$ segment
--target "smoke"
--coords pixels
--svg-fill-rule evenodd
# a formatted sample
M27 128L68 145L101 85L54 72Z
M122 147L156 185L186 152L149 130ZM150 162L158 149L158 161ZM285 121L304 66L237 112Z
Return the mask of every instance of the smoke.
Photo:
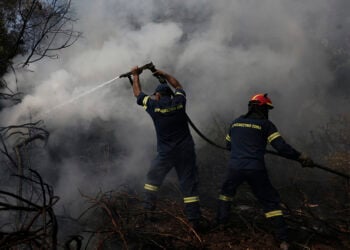
M151 120L141 107L137 106L129 82L125 79L118 79L109 85L58 109L53 108L129 70L135 65L142 65L151 61L159 68L173 75L183 84L188 96L188 114L201 130L209 130L213 125L213 117L220 117L224 123L229 123L235 116L246 112L248 98L256 93L268 93L276 107L271 113L272 119L288 139L296 135L306 137L309 130L323 124L333 109L343 98L341 94L350 88L336 81L339 77L330 65L336 48L341 48L342 57L349 58L349 37L343 37L350 28L350 19L346 11L350 4L347 0L328 1L324 0L235 0L200 1L196 0L176 1L161 0L145 1L106 0L102 1L85 0L81 1L75 0L73 7L78 18L75 29L83 32L83 37L72 46L62 51L58 60L42 60L29 66L29 70L18 72L18 86L26 95L22 103L2 111L1 126L22 123L32 118L43 119L50 134L50 157L36 162L47 176L54 175L56 191L67 204L76 200L79 189L94 193L100 188L115 188L126 178L142 178L155 151L155 134ZM157 83L148 71L141 74L141 83L145 93L152 93ZM108 154L110 165L96 161L82 159L87 155L98 155ZM10 74L7 78L11 87L16 86L13 78ZM340 113L349 111L348 105L337 108ZM196 140L197 147L202 147L205 142ZM108 144L113 145L113 149L107 150ZM334 90L334 86L341 87L339 91Z

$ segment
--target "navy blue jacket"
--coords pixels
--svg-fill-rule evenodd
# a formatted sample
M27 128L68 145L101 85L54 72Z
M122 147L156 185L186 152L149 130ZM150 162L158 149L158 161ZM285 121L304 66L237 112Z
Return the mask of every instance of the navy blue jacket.
M296 151L293 147L286 143L284 139L282 138L275 125L269 119L261 119L245 118L245 116L241 116L232 122L228 133L226 137L227 147L231 152L229 166L238 169L265 169L264 155L266 150L267 143L269 143L283 156L290 159L296 159L300 156L300 152Z
M185 111L186 103L186 95L184 89L176 89L173 97L167 96L162 96L159 101L153 99L148 95L142 92L140 94L137 98L137 104L143 106L153 120L157 137L157 151L161 153L165 153L173 151L175 149L185 146L194 146L193 138L191 136L187 120L187 116Z

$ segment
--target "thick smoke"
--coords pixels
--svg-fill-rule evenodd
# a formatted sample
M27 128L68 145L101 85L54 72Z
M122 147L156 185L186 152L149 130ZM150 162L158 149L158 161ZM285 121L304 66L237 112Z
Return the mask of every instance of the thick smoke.
M276 107L271 114L271 118L278 126L287 139L296 135L307 136L309 128L314 128L325 122L333 107L342 100L341 92L350 90L346 85L336 82L338 77L329 64L334 48L341 48L345 56L349 54L349 37L343 39L350 29L350 21L347 11L350 4L347 0L328 1L324 0L238 0L234 1L222 0L212 1L194 0L178 1L160 0L146 1L106 0L102 1L76 0L73 6L78 18L75 29L83 32L83 37L71 47L62 51L58 60L42 60L29 66L29 70L18 72L18 88L27 94L21 104L2 111L2 126L27 122L31 119L43 119L51 134L49 145L52 149L48 157L36 161L42 171L55 180L57 194L68 204L77 198L78 189L94 193L100 188L114 188L121 184L124 178L142 178L155 151L155 136L151 120L141 107L137 106L129 82L125 79L121 79L74 102L56 109L55 107L86 91L127 71L134 65L140 65L153 61L156 66L175 76L183 85L188 95L188 114L203 131L212 127L214 117L220 117L223 123L227 123L237 115L246 112L247 100L255 93L268 92ZM99 164L83 161L82 156L91 150L95 152L101 149L94 138L100 133L107 137L97 139L104 143L114 143L118 147L112 151L113 164L106 173ZM145 92L152 93L157 83L148 71L141 74L141 83ZM13 76L8 75L7 80L15 87ZM338 112L349 112L349 107L341 107ZM201 147L205 142L197 140L197 147ZM335 91L333 86L342 87L342 91ZM337 102L332 99L334 94L338 97Z

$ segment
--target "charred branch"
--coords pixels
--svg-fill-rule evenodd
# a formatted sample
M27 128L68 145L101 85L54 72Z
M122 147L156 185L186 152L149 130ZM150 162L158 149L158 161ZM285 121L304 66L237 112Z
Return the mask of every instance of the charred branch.
M39 140L43 141L46 145L49 135L48 131L41 127L42 121L37 121L37 122L21 124L19 125L13 125L5 127L0 127L0 141L2 146L0 149L0 153L7 158L10 163L15 167L18 168L20 164L19 165L20 159L20 149L25 146L35 141ZM14 144L12 147L14 152L12 153L7 149L12 146L8 145L10 144ZM17 160L15 158L14 153L15 153Z
M81 35L81 33L73 30L73 24L76 20L70 17L69 9L70 10L71 1L64 1L54 0L48 5L39 1L33 1L32 5L29 8L28 15L22 15L24 26L29 22L25 20L36 20L30 26L26 26L25 32L21 35L31 41L31 43L27 49L29 53L26 59L22 65L24 66L37 61L45 57L54 58L58 57L57 51L69 47L74 44ZM30 12L34 8L37 12Z
M200 236L191 226L182 212L182 208L178 206L175 202L163 201L159 204L159 210L151 212L147 212L140 206L141 200L136 196L122 192L101 194L96 198L85 196L83 197L93 204L87 209L93 214L97 214L106 219L99 225L95 225L96 227L86 231L92 234L88 242L101 249L110 244L116 244L124 249L128 249L133 247L152 246L158 249L166 249L181 245L188 248L199 249L203 247L203 242ZM159 219L161 224L151 221ZM86 211L83 213L86 218L89 214ZM113 242L115 238L119 239L118 243Z
M34 178L30 178L22 176L16 176L19 178L23 178L27 181L32 183L40 192L40 196L36 198L37 202L33 202L33 201L10 192L0 190L1 197L0 208L2 212L7 211L9 214L14 211L21 211L26 214L28 219L23 221L18 230L11 231L0 229L0 236L1 234L0 245L5 249L14 247L25 246L30 248L34 248L38 247L48 249L56 249L57 245L57 222L53 207L58 200L58 197L53 195L52 189L48 184L44 183L39 173L33 170L30 170ZM15 205L20 201L22 206Z
M192 228L182 211L182 206L178 202L166 200L159 200L156 211L147 211L142 208L142 200L136 195L123 192L109 192L101 193L95 197L83 196L91 205L84 211L79 219L86 227L85 233L89 233L90 237L86 243L85 248L93 247L98 249L111 248L146 248L167 249L171 248L198 249L218 249L229 248L242 249L263 247L274 249L274 241L270 233L271 229L265 219L263 211L250 200L251 206L234 206L231 218L224 227L218 227L209 223L215 219L215 211L203 207L203 216L208 223L208 231L198 232ZM294 235L292 245L307 248L315 244L333 244L329 242L337 242L339 247L349 246L350 226L349 209L335 210L332 216L327 217L316 208L326 204L311 204L307 194L298 189L300 196L300 206L291 208L287 204L283 205L284 214L292 232L299 235ZM99 218L97 222L95 218Z
M25 55L24 60L16 66L25 67L32 63L47 57L53 59L58 58L58 52L62 49L68 48L76 42L81 35L81 32L75 31L73 25L76 21L70 13L71 5L71 0L53 0L49 1L35 0L16 0L4 4L0 4L0 31L2 35L0 39L0 89L7 89L11 92L9 93L0 93L0 99L13 100L12 106L20 101L19 95L8 89L6 81L1 78L10 68L16 77L14 64L12 59L19 54Z

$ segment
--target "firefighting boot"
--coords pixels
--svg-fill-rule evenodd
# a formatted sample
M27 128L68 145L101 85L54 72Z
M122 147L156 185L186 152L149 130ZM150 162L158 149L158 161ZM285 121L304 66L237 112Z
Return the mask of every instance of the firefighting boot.
M230 215L231 207L231 203L230 201L226 201L220 200L219 199L218 204L216 219L216 224L217 226L221 225L225 225L228 221Z
M208 220L207 220L203 217L200 218L195 220L190 220L190 224L195 231L199 233L205 233L211 230L210 224Z
M283 216L275 216L277 217L268 218L274 230L274 235L276 240L279 242L281 250L282 249L289 249L288 238L288 230L286 222L284 220Z
M145 210L152 211L154 211L156 207L156 203L157 199L156 193L154 192L145 191L144 194L143 206Z

